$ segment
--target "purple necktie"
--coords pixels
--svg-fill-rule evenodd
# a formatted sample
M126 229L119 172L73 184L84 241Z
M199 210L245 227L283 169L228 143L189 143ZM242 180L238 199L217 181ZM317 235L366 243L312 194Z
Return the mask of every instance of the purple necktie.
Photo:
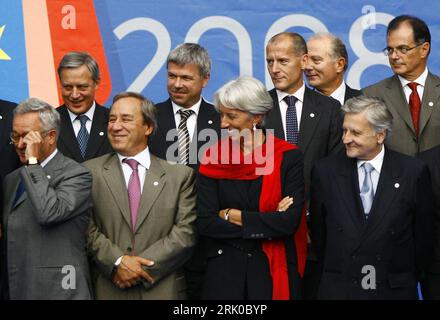
M130 176L128 184L128 193L132 227L134 232L136 227L136 222L141 196L141 188L140 181L138 173L138 167L139 163L133 159L123 159L123 162L129 165L133 171Z

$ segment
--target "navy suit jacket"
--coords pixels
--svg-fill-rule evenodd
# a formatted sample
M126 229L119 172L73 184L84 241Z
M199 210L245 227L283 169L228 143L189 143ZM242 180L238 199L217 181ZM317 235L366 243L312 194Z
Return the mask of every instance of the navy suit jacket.
M310 207L311 225L311 238L322 266L322 275L317 298L328 299L417 299L417 281L423 281L433 258L434 236L434 199L431 188L431 181L428 168L422 161L393 151L387 147L373 203L368 220L364 215L360 195L356 159L348 158L344 152L329 157L318 162L313 169ZM362 286L365 275L365 266L374 266L376 289L365 290Z
M67 108L64 104L56 109L59 111L61 118L61 131L58 140L58 150L66 156L80 163L106 154L112 152L112 149L107 137L107 128L109 112L109 109L96 103L96 106L89 138L86 150L85 158L82 157L69 114Z
M171 145L177 146L177 135L170 141L166 140L167 133L171 130L176 130L176 125L171 100L169 99L161 103L155 105L157 112L157 121L158 127L154 135L149 138L148 145L151 153L162 159L167 160L166 157L167 150L173 146ZM189 166L194 169L197 169L200 161L199 157L197 155L202 153L201 149L216 142L218 140L198 141L197 137L201 138L200 133L203 129L211 129L215 131L217 137L220 137L220 117L213 105L208 103L203 98L202 100L197 118L196 133L194 134L190 148L190 162Z

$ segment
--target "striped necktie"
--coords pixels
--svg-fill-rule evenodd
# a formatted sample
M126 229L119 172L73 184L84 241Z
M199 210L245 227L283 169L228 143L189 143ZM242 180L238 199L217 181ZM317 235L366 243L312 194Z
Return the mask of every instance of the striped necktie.
M186 110L182 109L179 110L180 118L180 122L178 128L178 157L179 161L178 162L185 165L189 163L189 153L190 137L189 132L187 126L187 119L195 112L192 110Z

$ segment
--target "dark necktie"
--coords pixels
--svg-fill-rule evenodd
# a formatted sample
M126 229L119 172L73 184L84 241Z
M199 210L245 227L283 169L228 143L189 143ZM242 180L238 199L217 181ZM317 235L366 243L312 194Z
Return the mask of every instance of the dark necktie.
M286 141L293 144L297 144L299 135L298 128L298 122L295 104L299 100L294 96L287 96L283 99L287 104L288 106L286 114Z
M22 194L26 191L25 186L22 180L20 178L20 180L15 197L13 203L13 207L17 201L18 201Z
M418 137L419 131L419 121L421 106L421 101L419 96L417 90L418 83L412 82L407 84L409 85L408 86L411 90L412 91L409 97L409 101L410 111L416 135L416 137Z
M367 219L370 212L374 198L374 193L373 184L372 180L371 173L374 169L374 168L370 163L366 162L362 165L362 166L364 173L364 178L362 186L360 191L360 195L364 210L365 216Z
M189 153L190 137L189 132L187 126L187 119L195 112L192 110L186 110L182 109L179 110L180 118L180 122L178 128L178 155L179 163L187 165L189 161Z
M80 122L81 127L79 131L77 137L78 142L82 157L84 160L86 151L88 139L89 139L89 134L86 127L86 124L89 119L86 115L83 114L76 117Z
M139 207L141 198L141 188L139 176L138 171L138 167L139 163L133 159L123 159L123 162L127 164L131 167L132 171L129 179L128 186L128 193L132 227L133 231L135 231L138 212Z

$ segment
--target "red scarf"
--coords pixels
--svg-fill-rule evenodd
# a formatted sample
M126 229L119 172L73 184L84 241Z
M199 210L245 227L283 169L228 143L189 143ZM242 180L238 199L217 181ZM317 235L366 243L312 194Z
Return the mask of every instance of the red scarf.
M262 189L259 202L259 208L260 212L276 212L278 204L282 200L281 185L281 166L284 152L295 149L298 147L288 143L271 135L267 135L266 142L274 141L273 154L269 143L265 143L249 154L244 156L242 152L237 156L237 150L231 147L232 142L229 137L217 143L207 150L199 169L200 173L208 177L216 179L249 180L255 180L261 176L261 171L257 173L256 169L263 170L268 162L260 160L265 159L273 162L273 167L268 168L269 174L263 175L262 185ZM272 300L288 300L290 296L289 281L284 240L280 239L269 240L263 241L263 250L267 257L269 262L273 285L273 289ZM299 227L294 236L297 256L298 273L303 277L306 259L307 249L307 235L306 212L304 205L302 213ZM235 164L230 161L236 157L240 159L240 164ZM226 151L229 151L227 157L223 156ZM269 146L268 150L266 155L266 146Z

